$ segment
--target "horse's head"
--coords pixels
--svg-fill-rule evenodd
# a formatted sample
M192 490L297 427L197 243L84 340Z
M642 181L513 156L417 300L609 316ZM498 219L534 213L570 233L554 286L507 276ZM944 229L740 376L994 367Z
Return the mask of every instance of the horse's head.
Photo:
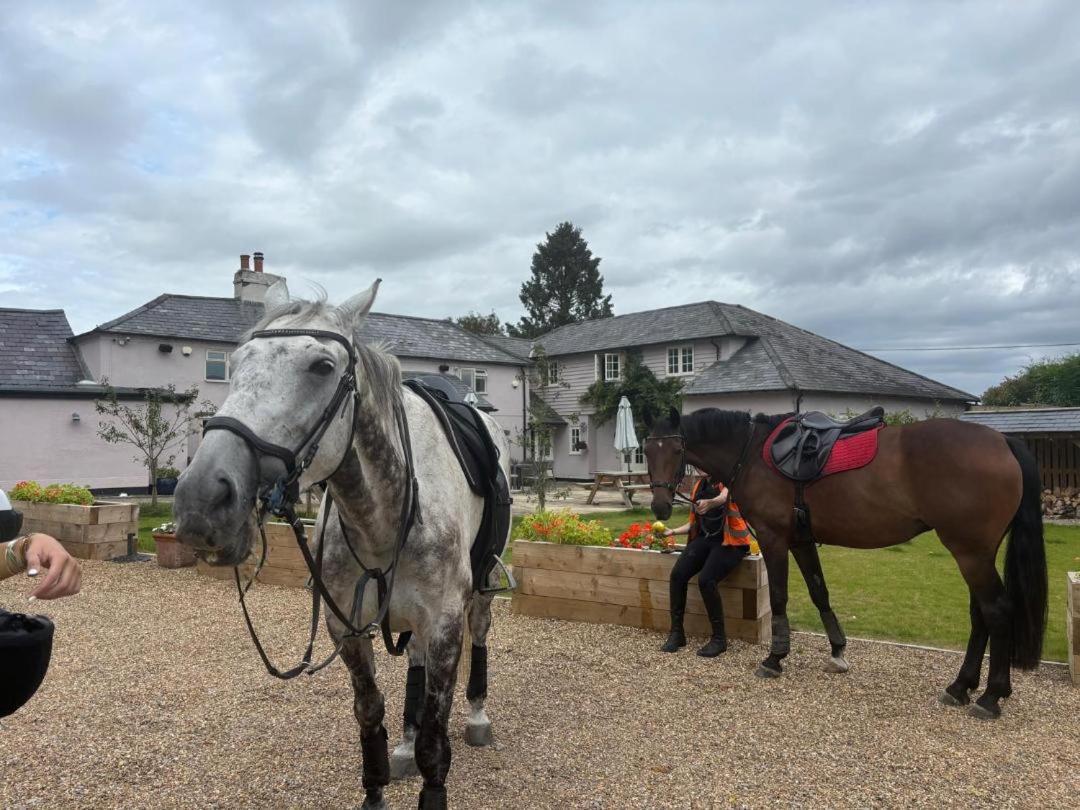
M654 514L659 520L666 520L671 516L675 492L682 478L685 466L685 441L680 430L680 412L672 407L667 416L654 420L649 412L645 412L645 420L650 433L643 443L651 485L652 497L651 507Z
M231 356L230 392L217 414L226 429L208 429L192 461L177 483L174 508L178 538L210 561L224 565L239 564L249 553L255 526L254 506L260 493L285 477L290 452L298 465L313 445L312 437L337 396L340 404L328 418L317 451L299 481L301 488L331 476L347 452L355 406L352 388L343 390L356 354L350 352L358 327L373 304L379 283L335 308L323 302L291 301L284 281L278 282L266 292L266 317ZM270 330L326 331L344 337L345 343L329 338L306 335L276 335L258 334ZM273 446L284 453L274 454Z

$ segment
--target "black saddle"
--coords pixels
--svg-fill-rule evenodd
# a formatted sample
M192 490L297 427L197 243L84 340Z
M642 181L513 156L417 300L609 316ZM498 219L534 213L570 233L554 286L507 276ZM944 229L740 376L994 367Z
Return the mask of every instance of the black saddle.
M797 482L808 482L818 478L828 461L833 448L839 439L875 428L883 424L884 410L880 405L858 416L843 422L835 420L820 412L799 413L783 426L773 441L770 449L771 459L776 469L785 476Z
M483 417L477 409L461 400L457 391L447 380L432 376L424 379L408 379L403 384L427 403L442 426L469 485L474 493L484 498L484 510L480 526L470 551L474 591L502 590L487 587L488 578L504 552L510 525L512 499L509 494L509 485L501 464L499 451L491 437Z

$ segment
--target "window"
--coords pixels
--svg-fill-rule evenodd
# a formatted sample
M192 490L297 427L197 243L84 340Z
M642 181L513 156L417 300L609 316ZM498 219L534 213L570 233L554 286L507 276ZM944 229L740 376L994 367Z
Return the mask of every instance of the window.
M584 448L581 444L583 440L583 433L582 426L578 425L570 426L569 433L569 453L572 455L580 455L584 452Z
M531 432L531 456L534 461L553 461L553 451L550 431L546 429L533 429Z
M229 354L224 351L206 350L205 379L208 381L227 381L229 378Z
M545 386L558 384L560 372L558 361L551 360L541 367L541 384Z
M692 374L694 369L694 357L693 346L672 347L669 347L667 351L667 374L670 376Z
M617 381L621 379L621 372L620 355L617 353L604 353L604 381Z
M487 394L487 373L485 369L467 368L454 368L455 374L469 386L474 391L478 394Z
M640 444L634 451L633 458L633 465L645 465L646 463L643 448Z

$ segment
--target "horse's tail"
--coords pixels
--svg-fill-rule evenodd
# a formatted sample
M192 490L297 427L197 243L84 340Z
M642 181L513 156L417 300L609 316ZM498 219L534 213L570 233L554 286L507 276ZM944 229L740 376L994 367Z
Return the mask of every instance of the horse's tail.
M1047 568L1044 544L1041 502L1041 487L1039 470L1035 459L1022 441L1013 437L1006 437L1010 449L1018 461L1022 474L1022 500L1010 526L1010 536L1005 559L1004 584L1011 603L1012 641L1012 664L1022 669L1035 669L1040 660L1047 617Z

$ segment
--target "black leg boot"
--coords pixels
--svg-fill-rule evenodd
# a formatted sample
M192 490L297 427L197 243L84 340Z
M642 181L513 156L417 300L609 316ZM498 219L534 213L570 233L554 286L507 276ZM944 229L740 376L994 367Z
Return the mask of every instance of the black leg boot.
M722 600L715 588L702 589L702 595L712 630L712 635L709 641L697 651L697 655L710 658L715 657L726 651L727 647Z
M686 600L686 589L685 584L680 588L673 582L670 587L670 604L671 628L668 636L661 648L661 652L670 653L677 652L680 648L685 647L687 643L683 624Z

